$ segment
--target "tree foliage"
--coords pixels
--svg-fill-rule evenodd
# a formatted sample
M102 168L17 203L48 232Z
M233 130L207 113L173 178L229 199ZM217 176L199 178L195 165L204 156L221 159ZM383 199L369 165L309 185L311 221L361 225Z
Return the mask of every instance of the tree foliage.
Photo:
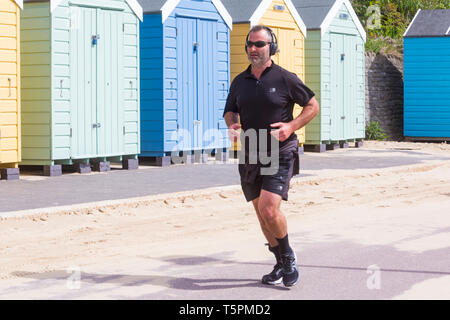
M352 5L361 22L365 27L368 37L368 44L367 49L380 47L374 43L385 42L388 46L389 39L400 40L418 10L421 9L425 10L430 9L450 9L450 0L362 0L351 0ZM379 12L380 14L379 20L380 24L376 27L372 26L374 17Z

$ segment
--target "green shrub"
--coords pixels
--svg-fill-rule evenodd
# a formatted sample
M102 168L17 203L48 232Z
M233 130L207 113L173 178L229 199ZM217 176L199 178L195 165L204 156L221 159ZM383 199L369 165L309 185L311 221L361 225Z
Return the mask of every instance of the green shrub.
M378 122L376 121L371 121L366 127L366 140L375 140L382 141L387 139L391 136L388 136L380 126Z

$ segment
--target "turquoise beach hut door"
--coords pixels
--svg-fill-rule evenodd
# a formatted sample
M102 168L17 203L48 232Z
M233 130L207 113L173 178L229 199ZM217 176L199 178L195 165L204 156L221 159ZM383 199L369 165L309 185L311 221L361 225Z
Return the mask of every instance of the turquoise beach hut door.
M70 37L71 53L71 79L73 91L71 111L72 123L72 158L84 158L106 156L123 152L123 123L123 107L122 99L123 73L122 69L123 43L122 16L115 11L81 7L71 6L71 33Z
M180 135L178 137L178 144L181 150L203 150L211 139L205 132L210 132L217 127L213 124L217 123L217 117L215 105L215 61L214 48L215 44L210 42L215 38L210 35L216 35L216 29L217 21L202 20L198 19L183 17L177 17L177 40L178 52L177 56L178 74L178 127Z

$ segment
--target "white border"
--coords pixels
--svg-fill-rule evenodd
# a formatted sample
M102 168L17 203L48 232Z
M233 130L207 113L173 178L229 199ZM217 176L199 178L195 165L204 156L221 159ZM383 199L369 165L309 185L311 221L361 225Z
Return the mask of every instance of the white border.
M340 8L341 8L342 4L345 4L360 34L364 41L365 43L366 41L366 33L351 4L348 0L337 0L331 8L320 26L321 32L322 37L335 17Z
M212 0L212 2L222 17L229 28L231 31L232 29L232 18L228 11L226 9L222 2L219 0Z
M126 0L126 1L130 7L136 15L140 20L142 23L143 19L143 9L141 5L139 4L137 0Z
M403 35L404 38L413 24L415 20L419 14L421 10L420 8L416 13L410 24Z
M167 1L166 1L160 10L161 10L162 14L162 22L163 24L168 17L169 17L172 12L176 7L179 4L180 0L169 0Z
M263 0L259 5L250 18L250 27L257 25L267 10L268 6L272 3L273 0Z
M287 6L294 18L294 19L302 32L305 38L306 38L307 34L307 29L305 24L301 18L297 10L293 4L291 0L284 0Z
M63 0L50 0L50 12L53 12L60 4Z
M249 20L250 22L250 27L257 25L262 18L263 16L266 12L269 6L273 1L274 0L263 0L259 5L252 15ZM307 29L305 24L301 18L298 12L293 4L291 0L284 0L284 2L288 8L295 21L303 34L305 38L307 34Z
M23 11L23 0L14 0L14 1Z
M219 0L212 0L213 5L214 5L219 13L222 17L229 28L232 29L232 18L228 11L226 9L222 2ZM163 24L173 11L178 5L180 1L181 0L167 0L161 8L162 16L162 22Z
M138 0L125 0L132 10L141 21L143 21L143 10L141 6L137 1ZM63 0L50 0L50 12L53 12L60 4Z

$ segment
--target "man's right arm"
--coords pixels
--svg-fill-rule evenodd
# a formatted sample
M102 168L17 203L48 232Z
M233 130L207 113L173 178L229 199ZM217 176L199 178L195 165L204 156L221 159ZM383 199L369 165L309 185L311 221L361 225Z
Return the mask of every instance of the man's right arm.
M239 123L238 118L238 113L231 112L227 112L224 116L224 119L228 128L229 128L234 124Z

